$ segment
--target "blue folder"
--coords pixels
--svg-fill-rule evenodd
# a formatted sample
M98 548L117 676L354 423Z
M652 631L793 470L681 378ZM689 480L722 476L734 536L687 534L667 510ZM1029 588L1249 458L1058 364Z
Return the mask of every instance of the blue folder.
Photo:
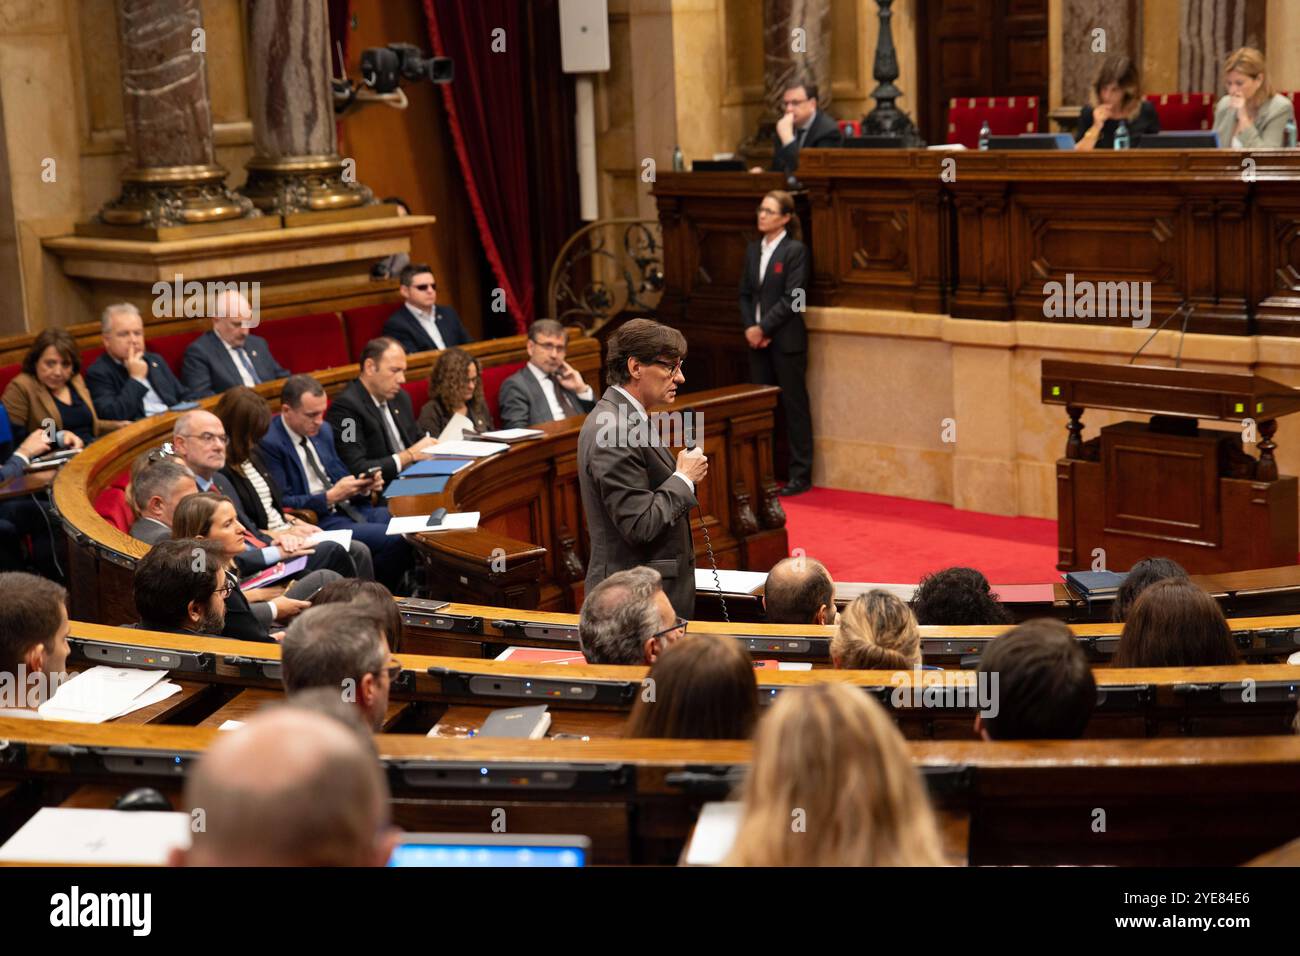
M410 466L399 474L398 479L434 476L449 476L466 466L469 462L447 459L426 459Z
M384 491L385 498L419 495L424 495L441 493L449 480L448 476L435 476L431 477L400 478L387 486Z

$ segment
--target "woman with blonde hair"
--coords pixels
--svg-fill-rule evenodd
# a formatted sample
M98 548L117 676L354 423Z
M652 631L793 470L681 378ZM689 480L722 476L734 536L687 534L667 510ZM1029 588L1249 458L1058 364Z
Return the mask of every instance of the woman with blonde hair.
M742 821L726 863L741 866L945 866L938 830L927 793L901 735L884 709L860 688L841 684L821 684L783 692L759 726L751 767L743 789Z
M1265 61L1261 51L1244 46L1230 54L1224 63L1224 78L1227 91L1215 107L1214 126L1221 147L1239 149L1283 146L1287 124L1295 121L1293 104L1286 96L1275 94L1267 74Z
M920 635L915 615L907 604L891 593L878 589L874 589L855 598L839 616L837 630L831 642L830 653L833 667L844 669L883 670L910 670L921 666Z

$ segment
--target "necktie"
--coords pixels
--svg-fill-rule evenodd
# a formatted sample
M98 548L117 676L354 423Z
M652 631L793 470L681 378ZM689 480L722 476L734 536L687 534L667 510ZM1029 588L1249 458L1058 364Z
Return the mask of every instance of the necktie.
M331 487L331 483L317 459L306 436L300 436L300 443L309 466L321 482L323 487L327 490ZM363 519L357 510L350 502L342 500L335 507L351 520L358 523L363 523Z
M404 449L401 436L397 429L395 421L392 417L390 408L385 401L380 407L381 413L390 447L390 451L394 454L400 454Z
M796 145L797 149L802 149L808 130L806 126L805 128L798 130L796 140Z
M557 401L566 417L579 414L580 410L576 405L569 391L560 384L558 375L554 374L549 377L555 390Z
M258 375L245 348L241 346L235 350L242 362L250 377L255 384L260 384L261 380Z

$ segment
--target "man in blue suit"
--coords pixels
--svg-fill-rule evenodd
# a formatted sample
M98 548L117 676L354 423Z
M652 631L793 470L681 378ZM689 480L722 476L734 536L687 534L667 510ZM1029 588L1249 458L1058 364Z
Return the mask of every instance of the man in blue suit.
M259 448L268 470L284 491L284 502L288 507L310 509L318 515L318 525L325 530L351 530L354 538L367 545L373 555L376 578L396 593L403 592L402 576L414 564L410 549L402 536L385 534L391 516L387 507L370 505L370 493L381 490L385 482L379 473L362 478L352 475L336 452L332 427L324 420L328 402L324 388L312 376L301 374L288 377L281 392L281 414L275 417Z
M382 334L397 341L408 354L457 346L471 341L455 310L448 306L437 305L437 287L431 268L425 264L409 264L400 273L400 293L405 301L385 322Z
M275 360L265 339L250 334L248 329L254 325L251 307L245 297L235 289L229 289L217 298L212 330L203 334L188 347L184 355L181 380L198 397L210 396L240 385L252 387L265 382L287 377L291 373Z
M102 339L105 351L86 371L84 376L99 418L132 421L166 412L172 406L192 400L196 397L181 385L161 355L145 351L144 323L137 307L129 303L109 305L102 315Z

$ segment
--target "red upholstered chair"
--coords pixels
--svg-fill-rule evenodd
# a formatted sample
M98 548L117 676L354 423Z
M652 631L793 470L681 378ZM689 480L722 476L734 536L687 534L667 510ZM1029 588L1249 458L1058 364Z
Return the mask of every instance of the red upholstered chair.
M0 367L0 392L3 392L4 388L21 372L21 363L15 363L13 364Z
M982 125L987 120L993 135L1015 135L1038 132L1038 97L965 97L952 99L949 103L947 144L959 143L970 149L978 148L979 133Z
M350 364L348 347L340 316L335 311L263 321L252 331L266 339L272 353L279 363L294 373L306 373Z
M414 413L418 417L424 405L429 400L429 375L423 375L417 380L408 380L403 384L403 388L411 397Z
M1157 114L1161 131L1210 130L1213 125L1213 115L1215 102L1214 95L1209 93L1169 93L1165 94L1149 94L1144 98L1153 104Z
M342 314L344 322L349 350L350 361L355 362L359 360L360 353L367 342L381 335L384 322L402 303L392 302L343 310Z
M527 364L522 361L513 363L482 368L482 376L484 397L489 411L494 422L500 425L499 393L503 381Z
M129 468L116 475L108 487L99 493L92 506L97 513L120 531L128 534L135 517L126 499L125 490L130 480L130 470Z
M102 346L96 346L81 350L80 355L81 363L83 372L101 356L105 351Z
M857 121L849 120L842 120L837 123L840 129L845 137L857 137L861 135L860 130L860 125Z
M181 371L184 353L189 344L202 334L199 330L160 336L146 336L146 350L159 354L166 361L173 372L179 377Z

